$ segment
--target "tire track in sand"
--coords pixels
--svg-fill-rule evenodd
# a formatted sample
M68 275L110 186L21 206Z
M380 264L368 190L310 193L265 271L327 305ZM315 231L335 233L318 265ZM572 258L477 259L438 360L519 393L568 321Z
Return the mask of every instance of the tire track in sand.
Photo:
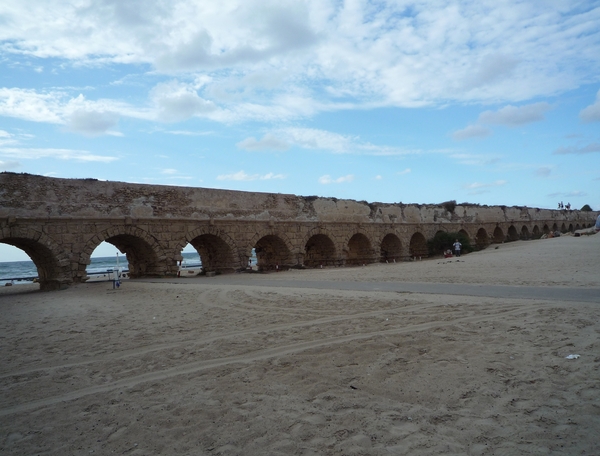
M282 346L273 347L239 355L208 360L203 360L172 368L143 374L109 383L80 389L63 394L3 408L0 412L0 417L7 416L78 399L90 395L108 392L117 389L125 389L141 383L161 381L177 376L186 375L232 364L246 364L271 358L289 355L307 350L372 338L372 337L404 334L449 326L459 323L486 321L495 321L503 319L508 315L550 307L554 307L558 304L541 303L530 305L525 309L521 307L506 311L482 315L475 315L444 321L432 321L402 328L398 328L308 341Z

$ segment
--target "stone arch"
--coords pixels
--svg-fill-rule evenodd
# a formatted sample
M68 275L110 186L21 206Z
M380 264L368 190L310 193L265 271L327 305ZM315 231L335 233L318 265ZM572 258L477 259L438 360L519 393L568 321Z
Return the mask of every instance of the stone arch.
M567 231L567 229L565 223L562 223L561 228L561 230L559 230L563 233L566 233Z
M462 229L457 232L460 234L461 234L466 238L470 240L471 238L471 237L467 231L464 229Z
M554 223L552 227L552 231L554 232L558 231L559 228L558 227L557 223Z
M581 229L580 225L578 224L575 225L575 230L577 230Z
M494 243L503 243L505 240L505 236L503 231L498 225L494 230L493 235L493 239Z
M383 238L380 244L380 254L381 262L392 262L399 261L402 257L402 244L400 238L396 234L392 233L387 233Z
M547 224L544 224L543 228L542 229L542 233L545 234L549 234L550 230Z
M166 263L166 256L162 248L156 239L151 235L142 229L129 225L118 225L104 230L98 233L91 239L87 243L83 250L85 265L90 263L89 258L98 245L104 241L113 245L121 252L125 254L128 262L129 274L129 278L135 278L151 276L160 276L170 273L175 274L175 264L171 265L171 269Z
M573 232L573 224L569 224L568 230L569 232Z
M213 226L202 226L187 233L184 240L177 247L179 253L187 243L191 244L199 254L204 272L216 272L223 273L232 272L241 267L240 260L236 255L238 250L236 243L227 233ZM247 266L244 263L243 267Z
M477 231L475 239L476 247L479 250L485 249L489 244L490 240L486 230L482 227Z
M514 225L511 225L508 230L507 240L510 241L515 241L520 239L519 234L517 231L517 230Z
M51 291L65 288L73 282L70 259L63 249L59 247L57 243L45 234L31 229L25 230L12 230L7 228L0 231L0 243L4 243L18 248L24 251L29 257L36 267L38 274L38 279L41 291Z
M415 232L411 237L409 247L409 253L411 257L415 258L428 257L428 249L426 240L423 234L419 232Z
M526 240L530 239L530 234L528 229L527 226L523 225L521 230L520 237L521 240Z
M257 260L257 266L260 271L285 269L294 266L294 258L291 249L282 237L275 234L268 234L259 238L256 242L252 242L251 247L255 249Z
M350 237L346 246L346 264L354 265L374 262L374 254L371 242L365 234L361 233L356 233Z
M309 237L305 244L305 250L303 264L308 267L315 267L331 265L335 264L336 256L335 244L327 234L317 233Z
M532 232L532 237L538 240L541 235L539 227L536 225L534 225Z

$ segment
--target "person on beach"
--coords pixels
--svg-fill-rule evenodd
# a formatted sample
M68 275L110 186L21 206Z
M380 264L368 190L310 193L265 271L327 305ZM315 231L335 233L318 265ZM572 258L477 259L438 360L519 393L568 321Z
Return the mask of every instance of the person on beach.
M461 249L462 245L457 238L455 242L453 245L454 250L457 257L460 257Z

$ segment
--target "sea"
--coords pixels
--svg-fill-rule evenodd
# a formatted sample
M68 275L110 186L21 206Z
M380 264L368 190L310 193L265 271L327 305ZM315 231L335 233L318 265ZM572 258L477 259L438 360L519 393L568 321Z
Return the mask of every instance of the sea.
M5 286L6 282L14 285L25 284L31 284L34 278L38 277L37 269L32 261L17 261L15 262L0 262L0 286ZM109 269L113 269L117 267L117 256L111 256L109 257L92 257L91 262L85 271L89 274L106 272ZM183 252L182 255L184 259L184 266L196 266L201 265L200 257L197 252ZM119 267L127 268L127 261L125 255L118 255Z

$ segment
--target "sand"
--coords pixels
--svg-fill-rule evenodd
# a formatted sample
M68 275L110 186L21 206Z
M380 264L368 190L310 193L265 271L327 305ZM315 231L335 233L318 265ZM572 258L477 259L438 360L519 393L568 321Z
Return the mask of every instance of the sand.
M600 306L599 235L509 243L451 260L438 259L361 267L171 280L126 281L117 291L109 283L85 284L59 292L41 293L31 284L0 289L0 454L247 455L417 455L446 454L495 455L600 454ZM494 296L469 296L428 293L340 290L339 285L347 282L516 285L561 290L598 290L597 302L541 298L517 299ZM316 289L304 285L316 280L330 282L330 289Z

